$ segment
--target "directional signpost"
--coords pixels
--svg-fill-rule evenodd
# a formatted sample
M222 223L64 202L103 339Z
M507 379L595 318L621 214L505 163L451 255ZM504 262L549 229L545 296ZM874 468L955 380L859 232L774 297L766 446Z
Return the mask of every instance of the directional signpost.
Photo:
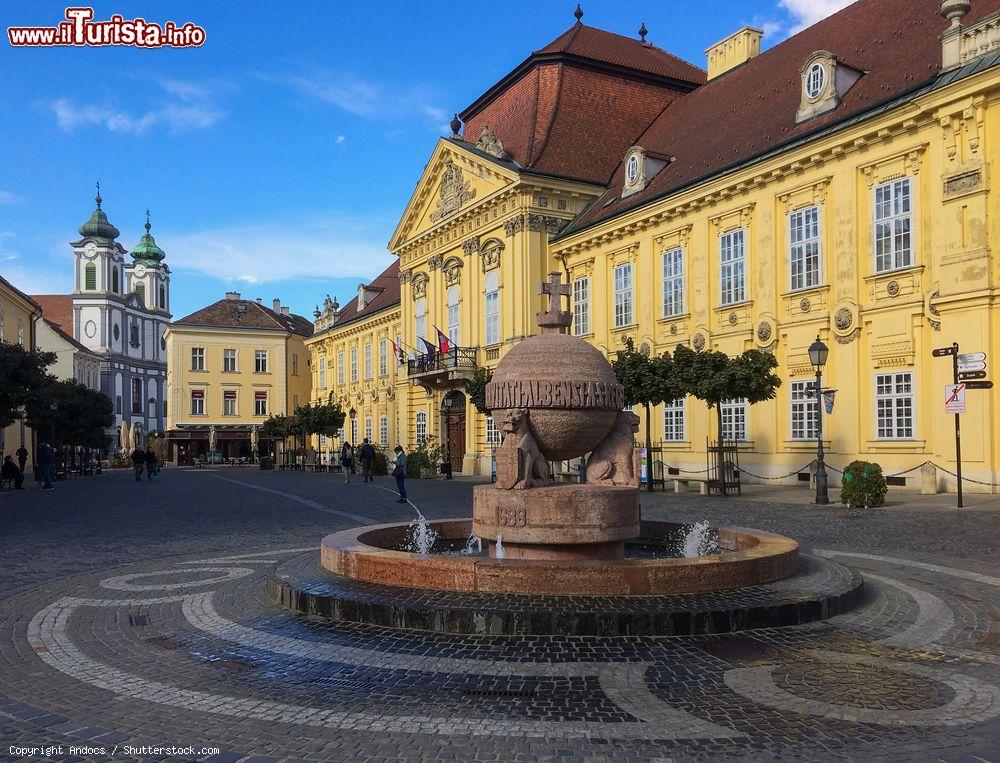
M950 346L932 350L932 357L951 357L953 364L953 383L945 387L945 413L954 413L955 423L957 490L957 508L963 508L960 420L960 414L966 412L966 391L972 389L991 389L993 385L992 381L985 380L986 375L986 354L982 352L959 354L959 346L957 342Z

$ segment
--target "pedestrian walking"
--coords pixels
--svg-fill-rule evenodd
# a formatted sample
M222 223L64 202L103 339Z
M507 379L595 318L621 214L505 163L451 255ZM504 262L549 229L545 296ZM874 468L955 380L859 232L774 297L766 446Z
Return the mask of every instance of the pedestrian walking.
M47 442L43 442L39 445L36 457L36 461L44 481L44 490L53 490L53 471L55 456L53 449Z
M157 475L159 470L157 457L151 446L146 449L144 456L145 460L146 473L148 480L152 481L153 476Z
M361 462L363 477L365 482L373 482L373 465L375 457L375 449L366 437L359 451L359 457Z
M15 455L17 456L18 466L23 476L27 459L29 454L23 444L16 450Z
M397 445L395 449L396 458L394 468L392 474L395 478L399 495L398 503L408 503L405 485L407 457L403 448L401 445Z
M145 451L138 446L134 450L131 455L131 460L133 464L135 480L140 482L146 461Z
M23 481L24 479L23 472L14 462L12 457L8 455L4 457L2 468L0 471L0 480L9 480L13 485L14 489L23 489Z
M353 468L354 452L350 442L345 442L341 450L340 459L345 478L345 483L349 483L351 474Z

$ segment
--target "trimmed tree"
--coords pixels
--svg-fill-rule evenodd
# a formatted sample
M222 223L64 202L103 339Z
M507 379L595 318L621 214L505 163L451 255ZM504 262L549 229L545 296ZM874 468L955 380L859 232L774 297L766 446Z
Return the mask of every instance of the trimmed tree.
M625 349L618 351L612 366L617 379L624 387L625 404L629 406L642 405L645 413L645 434L647 454L651 453L651 407L667 400L673 400L683 396L683 390L679 384L669 355L653 356L636 349L633 338L627 336L624 341ZM653 491L652 474L647 482L648 490Z
M782 381L773 371L778 365L775 357L770 353L756 349L747 350L739 356L731 357L722 352L714 351L696 351L684 345L679 345L673 353L673 367L676 379L684 392L705 402L710 409L715 408L719 443L722 444L723 425L721 403L726 400L745 398L750 405L773 398ZM720 484L725 495L725 483L723 478Z
M493 373L491 369L479 367L475 369L472 379L466 379L466 392L471 402L480 413L488 416L490 412L486 405L486 386L492 379Z
M325 403L306 404L295 409L294 415L299 433L306 435L312 434L333 437L342 429L345 419L345 413L339 404L329 401Z
M47 367L56 362L56 354L48 352L32 352L15 343L0 342L0 453L5 449L4 436L5 428L23 418L26 407L48 383L51 378L46 371Z
M35 393L27 405L25 415L26 423L45 437L51 436L53 447L65 445L104 449L109 441L105 431L114 425L113 404L105 394L91 389L74 380L58 380L49 376L47 383Z

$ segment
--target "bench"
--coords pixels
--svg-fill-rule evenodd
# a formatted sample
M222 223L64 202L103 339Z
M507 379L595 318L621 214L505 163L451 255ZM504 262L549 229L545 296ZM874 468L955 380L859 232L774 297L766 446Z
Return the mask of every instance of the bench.
M690 488L690 483L697 483L699 488L700 495L709 495L709 484L713 481L706 478L673 477L674 489L675 493L687 492Z

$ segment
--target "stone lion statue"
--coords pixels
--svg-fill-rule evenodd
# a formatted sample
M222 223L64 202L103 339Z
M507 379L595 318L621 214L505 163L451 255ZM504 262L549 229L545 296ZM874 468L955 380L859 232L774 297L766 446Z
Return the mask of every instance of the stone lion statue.
M500 423L504 436L501 446L497 449L497 487L504 489L526 489L551 483L551 476L548 463L538 446L530 430L528 410L522 408L505 410Z
M598 447L592 452L587 464L586 475L586 483L621 486L638 486L640 477L637 454L633 446L633 436L639 429L639 416L629 411L621 411L618 416L612 431Z

